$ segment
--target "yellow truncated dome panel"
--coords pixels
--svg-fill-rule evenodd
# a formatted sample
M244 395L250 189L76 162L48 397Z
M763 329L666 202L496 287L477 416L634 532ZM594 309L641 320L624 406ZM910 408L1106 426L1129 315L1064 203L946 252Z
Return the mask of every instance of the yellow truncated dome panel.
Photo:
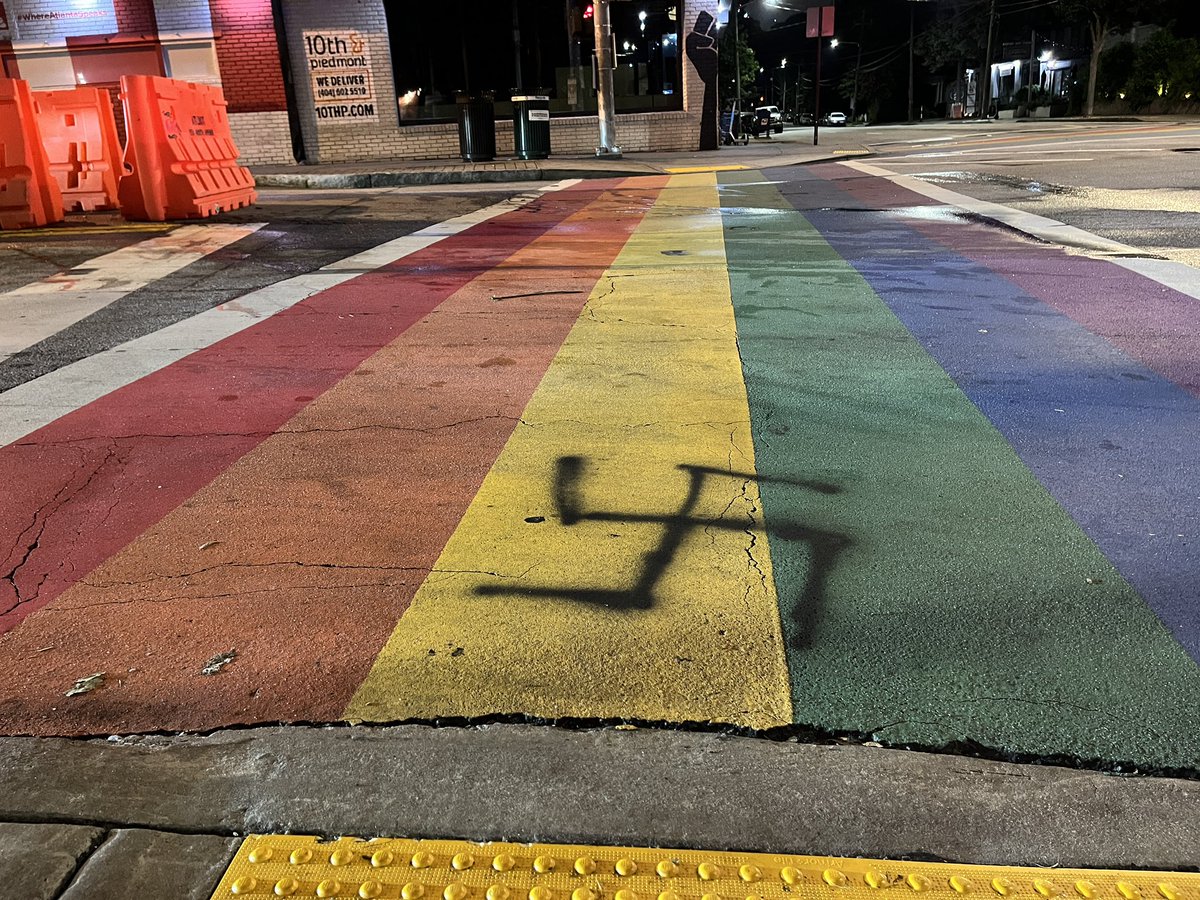
M1200 900L1200 873L1001 867L745 853L543 844L475 843L460 841L343 838L327 841L312 836L247 836L212 897L298 897L424 900L714 900L880 899L879 892L958 900L968 894L980 900L1009 900Z

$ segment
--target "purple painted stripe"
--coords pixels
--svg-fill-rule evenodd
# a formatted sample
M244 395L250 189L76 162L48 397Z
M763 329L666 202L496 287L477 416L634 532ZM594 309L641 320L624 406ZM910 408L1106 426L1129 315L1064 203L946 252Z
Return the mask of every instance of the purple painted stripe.
M1038 245L998 229L965 229L959 224L915 218L908 225L959 254L1011 280L1025 292L1066 315L1146 367L1200 397L1200 302L1132 271L1103 260L1066 253L1062 250ZM860 172L853 177L835 179L838 186L864 203L897 207L927 205L927 198L880 178L863 179ZM824 167L823 175L830 178L840 167L831 167ZM1075 289L1075 285L1086 284L1086 290Z

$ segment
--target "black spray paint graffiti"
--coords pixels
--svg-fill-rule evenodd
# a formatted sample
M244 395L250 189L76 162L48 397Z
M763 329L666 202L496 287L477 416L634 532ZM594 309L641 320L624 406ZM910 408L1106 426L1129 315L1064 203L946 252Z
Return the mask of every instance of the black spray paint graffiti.
M633 584L625 588L545 586L506 583L480 585L475 592L482 596L516 595L526 597L562 599L592 604L619 610L648 610L655 606L655 589L674 560L687 535L696 530L714 529L747 532L745 520L701 517L694 514L708 478L787 485L827 495L838 494L841 489L836 485L819 481L778 478L731 470L683 464L676 467L688 476L688 490L676 512L664 515L621 511L586 511L581 496L581 486L586 473L586 460L579 456L562 456L555 462L554 499L559 520L568 528L581 522L644 523L662 524L663 532L658 544L643 556ZM804 542L810 550L806 581L786 629L791 636L790 645L797 648L806 645L815 625L826 579L841 552L852 543L845 535L788 522L767 524L766 533L773 539ZM530 521L543 521L540 516Z
M699 75L704 87L701 117L701 123L698 150L718 150L717 105L718 52L716 40L718 33L716 21L706 10L698 14L692 30L685 38L686 54Z

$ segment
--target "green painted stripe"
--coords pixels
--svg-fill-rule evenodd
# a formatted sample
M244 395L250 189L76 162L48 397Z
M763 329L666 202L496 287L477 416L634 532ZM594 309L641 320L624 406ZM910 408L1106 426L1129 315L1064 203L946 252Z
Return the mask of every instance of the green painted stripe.
M1197 737L1186 733L1200 675L1143 602L1021 462L1010 446L857 274L758 172L721 175L727 255L762 493L788 655L796 720L824 728L874 733L883 741L939 745L968 740L1014 752L1186 768L1197 766ZM810 480L803 486L770 479Z

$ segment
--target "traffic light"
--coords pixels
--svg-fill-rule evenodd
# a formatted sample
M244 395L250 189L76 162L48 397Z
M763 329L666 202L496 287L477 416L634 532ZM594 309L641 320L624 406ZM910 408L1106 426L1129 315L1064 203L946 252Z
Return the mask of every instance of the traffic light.
M594 15L594 3L588 3L585 8L583 15L583 19L592 19Z

